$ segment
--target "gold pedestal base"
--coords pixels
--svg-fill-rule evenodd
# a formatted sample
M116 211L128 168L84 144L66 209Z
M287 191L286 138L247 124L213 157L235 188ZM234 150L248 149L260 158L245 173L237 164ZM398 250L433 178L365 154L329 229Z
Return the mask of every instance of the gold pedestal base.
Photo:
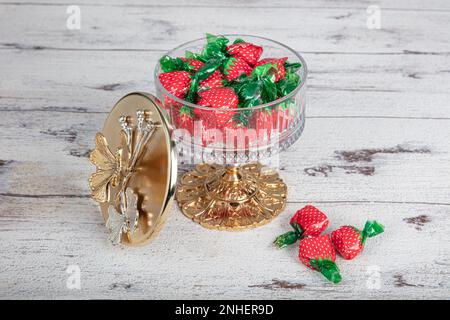
M176 198L181 210L185 215L206 228L224 230L243 230L263 225L269 222L285 208L287 193L287 186L280 178L276 171L257 163L234 167L225 167L220 165L198 164L194 170L183 175L176 193Z

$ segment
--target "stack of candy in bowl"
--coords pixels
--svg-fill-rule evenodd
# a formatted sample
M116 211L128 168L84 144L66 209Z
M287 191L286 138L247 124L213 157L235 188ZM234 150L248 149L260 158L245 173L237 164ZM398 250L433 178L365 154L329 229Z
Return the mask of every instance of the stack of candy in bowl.
M232 43L227 37L207 34L205 44L201 52L186 51L184 57L171 57L165 54L160 60L160 72L156 78L165 91L163 104L170 114L175 128L186 130L190 135L194 135L194 129L198 122L202 146L214 143L214 136L205 134L209 128L221 131L223 136L232 137L239 130L246 133L251 129L255 130L255 138L249 140L269 139L276 131L277 135L290 126L296 115L295 101L287 99L274 106L263 106L285 97L298 88L302 81L299 71L302 66L299 62L290 62L287 57L262 57L264 53L263 47L240 38L235 39ZM257 106L262 108L253 108Z
M335 262L336 258L336 251L345 259L350 260L355 258L363 249L367 238L370 238L384 232L384 226L376 221L372 220L367 221L362 231L352 226L341 226L330 234L322 234L328 225L329 221L327 216L314 206L308 205L297 211L295 215L291 218L290 224L295 231L290 231L276 238L274 243L277 247L282 248L295 243L299 240L299 258L301 262L309 268L320 272L329 280L334 283L339 283L342 279L338 268Z

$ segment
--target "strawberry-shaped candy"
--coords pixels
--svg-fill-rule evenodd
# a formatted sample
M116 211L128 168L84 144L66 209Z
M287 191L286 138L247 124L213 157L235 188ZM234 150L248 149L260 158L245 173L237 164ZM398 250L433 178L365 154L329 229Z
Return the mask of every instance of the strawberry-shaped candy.
M246 149L250 147L252 148L256 148L264 143L267 144L267 135L263 136L258 136L257 131L252 124L249 128L249 123L245 118L253 116L251 115L245 115L245 110L241 111L238 109L232 119L224 128L224 134L227 146L235 147L240 150Z
M291 219L290 223L295 231L290 231L276 238L274 244L280 248L282 248L294 243L301 238L310 236L315 237L320 235L324 231L328 224L328 220L327 216L315 207L311 205L308 205L297 211L295 215Z
M191 79L189 73L185 71L172 71L170 72L166 72L159 74L159 80L161 84L165 89L176 97L182 99L184 98L189 90L190 83ZM172 104L177 105L174 100L166 96L164 103L167 104Z
M280 59L274 58L267 58L263 59L256 63L255 67L266 64L271 63L277 70L276 74L275 75L275 82L285 77L286 72L284 66L285 61L286 63L287 57L283 57L285 58L278 58Z
M211 59L203 64L192 76L192 78L186 99L187 101L191 102L195 102L198 98L199 89L202 90L220 87L223 85L221 77L220 71L218 71L219 66L222 64L222 60L218 59ZM210 79L211 75L213 77Z
M207 146L214 142L214 138L213 135L215 128L215 127L211 122L207 122L206 115L204 117L200 116L198 120L194 122L194 136L195 144L200 144L203 146ZM198 115L200 113L196 110L194 110L194 113Z
M305 238L300 241L299 248L299 260L308 267L320 272L329 280L334 283L338 283L342 280L337 265L335 264L336 254L331 242L329 235L321 235L323 236Z
M199 89L200 90L212 89L217 88L223 87L224 83L223 85L224 78L222 74L219 70L217 70L206 79L200 82Z
M251 74L252 70L251 66L243 59L238 57L232 57L228 59L224 65L223 69L225 77L227 81L230 81L238 77L242 74L246 74L247 76Z
M211 143L215 142L213 134L216 127L214 119L205 119L208 117L197 110L194 109L195 118L193 135L195 144L200 145L206 146L211 144Z
M248 132L248 128L244 126L238 125L234 120L229 122L225 125L223 129L224 139L227 146L235 147L240 149L244 149L248 147L248 138L247 140Z
M224 78L222 74L219 70L215 70L209 77L204 80L201 81L199 85L198 90L202 90L216 88L223 87L223 82ZM184 61L191 67L194 73L198 71L205 64L201 61L196 59L190 58L180 58Z
M260 46L245 42L239 42L228 46L227 50L229 54L235 57L241 58L250 65L252 66L256 64L260 57L264 49Z
M232 88L225 87L223 88L217 88L203 91L199 92L200 99L197 103L198 105L210 107L216 109L226 108L229 109L237 109L238 105L238 98L234 92ZM232 118L235 112L233 111L226 111L206 110L196 109L195 112L199 116L201 120L206 121L210 121L214 120L218 128L224 127Z
M280 133L289 128L290 125L294 119L295 105L294 107L288 106L287 102L285 102L275 107L272 111L273 130L278 130L279 134Z
M224 127L220 127L217 123L217 117L215 116L213 111L201 111L201 113L197 109L194 113L198 115L199 120L194 122L194 134L197 144L202 144L203 146L207 146L211 147L213 146L222 147L225 142L226 144L226 131L229 129L226 127L231 127L232 120L229 121Z
M196 59L190 58L181 58L185 63L186 61L188 65L193 69L190 69L194 72L196 72L199 68L203 66L204 63L201 61Z
M335 248L340 254L344 259L352 259L356 257L362 250L364 246L366 239L378 235L384 231L384 226L373 220L367 221L363 230L362 231L352 226L342 226L338 229L332 232L331 236L332 242Z
M272 129L272 119L271 110L267 110L261 109L262 110L258 110L252 115L255 119L256 131L256 133L260 142L265 141L267 144L267 140L269 140L271 135Z
M190 108L185 106L184 106L180 108L174 108L173 111L173 122L176 129L183 129L188 131L191 135L193 134L194 126L194 121L193 114Z

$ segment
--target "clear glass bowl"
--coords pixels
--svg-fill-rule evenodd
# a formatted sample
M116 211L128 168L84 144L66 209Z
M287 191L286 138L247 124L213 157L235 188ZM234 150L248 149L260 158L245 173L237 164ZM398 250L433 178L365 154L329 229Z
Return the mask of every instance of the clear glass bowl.
M154 74L155 78L156 94L170 117L174 129L173 138L177 144L180 162L194 164L203 162L230 165L243 164L269 158L292 145L301 136L305 123L306 88L307 74L307 68L305 60L294 50L276 41L257 36L243 35L225 35L232 42L237 38L241 38L246 41L263 47L264 51L261 58L276 58L287 57L290 63L301 63L301 67L297 72L301 80L299 85L287 95L269 103L248 108L226 109L216 109L195 104L178 98L166 90L161 84L158 77L161 72L161 66L157 64ZM205 37L185 43L165 54L174 57L183 57L186 51L201 52L206 42ZM193 117L183 117L180 112L181 108L189 108ZM216 117L223 119L229 119L226 125L220 125L215 122ZM237 124L234 119L245 119L244 123Z

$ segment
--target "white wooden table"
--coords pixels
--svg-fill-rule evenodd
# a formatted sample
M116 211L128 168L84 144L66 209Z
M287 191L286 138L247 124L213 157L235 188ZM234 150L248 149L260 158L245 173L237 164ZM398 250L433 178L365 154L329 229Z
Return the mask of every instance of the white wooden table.
M350 298L449 298L450 228L450 2L445 0L357 1L254 0L250 1L160 1L46 0L2 1L0 9L0 298L151 298L323 299ZM107 113L119 97L133 90L154 92L153 69L161 53L187 40L200 37L206 32L256 34L279 40L301 52L307 60L310 69L306 129L300 140L282 156L281 174L289 187L289 202L286 210L270 224L247 232L233 233L206 230L184 217L175 207L159 237L148 246L133 249L114 247L107 241L106 229L96 204L90 199L87 178L94 169L87 158L95 134L102 126ZM287 230L289 217L306 203L312 203L327 212L331 221L328 232L343 224L363 225L367 218L375 218L386 226L386 233L368 241L364 253L353 261L338 260L344 278L340 285L328 284L320 274L306 269L297 261L297 247L277 251L271 244L275 236ZM78 5L81 11L81 29L67 30L68 5ZM369 5L379 5L381 21L380 29L367 28ZM68 268L74 265L80 270L80 289L67 288Z

